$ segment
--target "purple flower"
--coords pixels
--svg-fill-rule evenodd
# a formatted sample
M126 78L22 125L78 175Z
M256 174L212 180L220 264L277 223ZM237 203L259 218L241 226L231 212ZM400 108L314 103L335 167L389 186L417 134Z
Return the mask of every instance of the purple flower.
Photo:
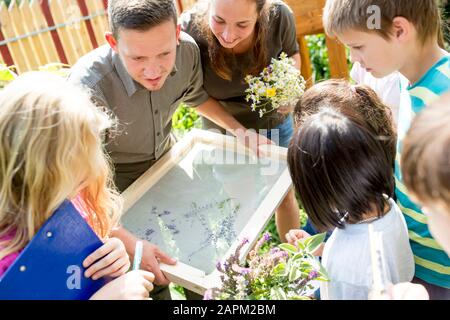
M267 232L265 233L264 233L263 237L264 241L269 241L271 239L271 235Z
M232 265L232 270L242 275L246 275L246 274L250 273L251 269L249 268L240 267L239 265L235 264Z
M313 271L310 272L308 276L308 280L312 280L317 278L319 276L318 272L313 270Z
M249 268L241 268L240 274L241 273L243 275L249 274L251 271L251 269Z
M212 290L210 289L209 289L205 291L204 295L203 300L213 300Z
M275 247L270 249L270 254L272 255L276 254L281 251L279 248Z
M249 239L247 238L243 238L241 244L244 245L248 243L249 243Z

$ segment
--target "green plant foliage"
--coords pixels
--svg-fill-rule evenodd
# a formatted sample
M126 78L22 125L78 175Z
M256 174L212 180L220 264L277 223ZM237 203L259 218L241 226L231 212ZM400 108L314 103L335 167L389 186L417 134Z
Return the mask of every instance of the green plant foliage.
M183 104L180 104L176 111L172 117L172 122L173 132L178 138L182 138L185 133L189 131L193 128L201 128L202 124L201 123L201 119L197 113L194 108L190 108Z
M7 67L6 65L0 64L0 89L1 89L18 76L13 72L11 67Z
M313 287L312 280L328 281L328 276L322 265L312 254L324 241L326 234L322 233L298 242L296 246L289 244L282 244L274 248L263 247L265 243L271 239L267 233L259 240L248 256L245 264L239 262L240 251L247 241L243 241L234 254L223 263L218 263L217 268L221 275L222 287L209 290L205 293L205 299L226 300L295 300L312 299L311 295Z

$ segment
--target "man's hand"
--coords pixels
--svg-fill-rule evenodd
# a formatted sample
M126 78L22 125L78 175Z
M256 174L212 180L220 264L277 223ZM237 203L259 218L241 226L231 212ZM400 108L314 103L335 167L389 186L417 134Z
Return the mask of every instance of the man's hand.
M259 134L254 130L250 129L244 130L239 129L234 131L234 135L236 136L237 140L248 148L252 150L258 157L265 156L264 152L259 149L260 146L265 145L272 145L275 143L264 136Z
M417 284L407 282L405 283L399 283L391 287L388 291L389 296L393 300L429 300L429 295L427 291L423 285Z
M170 257L165 253L160 250L157 246L150 243L148 241L142 240L143 244L143 248L141 264L141 269L152 272L155 277L155 284L160 285L167 285L170 283L161 271L159 267L160 262L172 265L176 264L176 260ZM134 256L136 243L139 239L134 235L122 227L121 227L113 231L113 235L117 237L122 240L130 256Z
M141 265L142 269L152 272L155 276L155 284L160 285L168 285L170 282L164 275L160 269L159 264L161 262L167 264L172 265L176 264L176 260L172 258L168 255L160 250L156 245L152 244L147 241L143 241L143 253Z

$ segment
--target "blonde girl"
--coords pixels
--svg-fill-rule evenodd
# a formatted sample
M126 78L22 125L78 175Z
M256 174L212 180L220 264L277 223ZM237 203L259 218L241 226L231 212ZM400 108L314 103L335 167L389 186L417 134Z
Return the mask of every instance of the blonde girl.
M69 84L59 77L48 73L34 72L21 76L0 92L0 278L53 212L67 199L72 201L83 217L105 244L84 260L83 264L87 269L84 275L96 279L105 276L119 277L98 291L92 298L146 298L152 286L153 275L145 272L125 274L131 264L121 240L107 237L117 224L123 202L111 184L111 173L108 161L102 149L102 132L112 124L109 118L91 103L89 96L80 89ZM118 290L117 286L126 285L126 290Z

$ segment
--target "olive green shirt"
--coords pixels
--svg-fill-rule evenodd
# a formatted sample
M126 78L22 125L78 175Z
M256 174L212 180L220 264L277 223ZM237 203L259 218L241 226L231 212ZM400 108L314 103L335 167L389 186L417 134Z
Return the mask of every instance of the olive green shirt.
M241 54L230 57L233 62L231 66L232 74L232 80L228 81L216 74L211 65L208 50L208 43L204 35L200 32L196 21L199 16L200 7L193 7L195 8L182 14L180 21L182 26L182 30L190 34L195 40L200 48L204 78L204 88L209 95L217 100L243 125L247 128L260 129L271 129L275 127L283 121L285 117L275 111L265 115L261 119L258 112L251 111L250 103L245 100L245 91L248 87L244 80L246 75L242 72L247 65L254 63L249 54ZM297 41L296 32L295 19L291 10L283 1L276 1L271 9L266 45L268 50L268 57L266 65L270 64L272 58L278 58L281 53L285 52L289 57L299 52L299 46ZM204 123L208 128L215 127L211 122L204 119Z
M119 57L108 45L100 47L81 58L72 68L68 80L73 83L82 85L91 91L93 101L100 106L105 106L111 111L118 121L118 133L113 135L113 138L106 138L106 148L115 164L135 163L157 159L165 152L170 144L170 135L172 127L172 116L181 102L189 106L194 107L204 103L209 97L203 89L203 79L199 49L194 40L188 35L182 32L180 36L180 43L177 49L175 67L160 90L156 91L149 91L131 78Z

